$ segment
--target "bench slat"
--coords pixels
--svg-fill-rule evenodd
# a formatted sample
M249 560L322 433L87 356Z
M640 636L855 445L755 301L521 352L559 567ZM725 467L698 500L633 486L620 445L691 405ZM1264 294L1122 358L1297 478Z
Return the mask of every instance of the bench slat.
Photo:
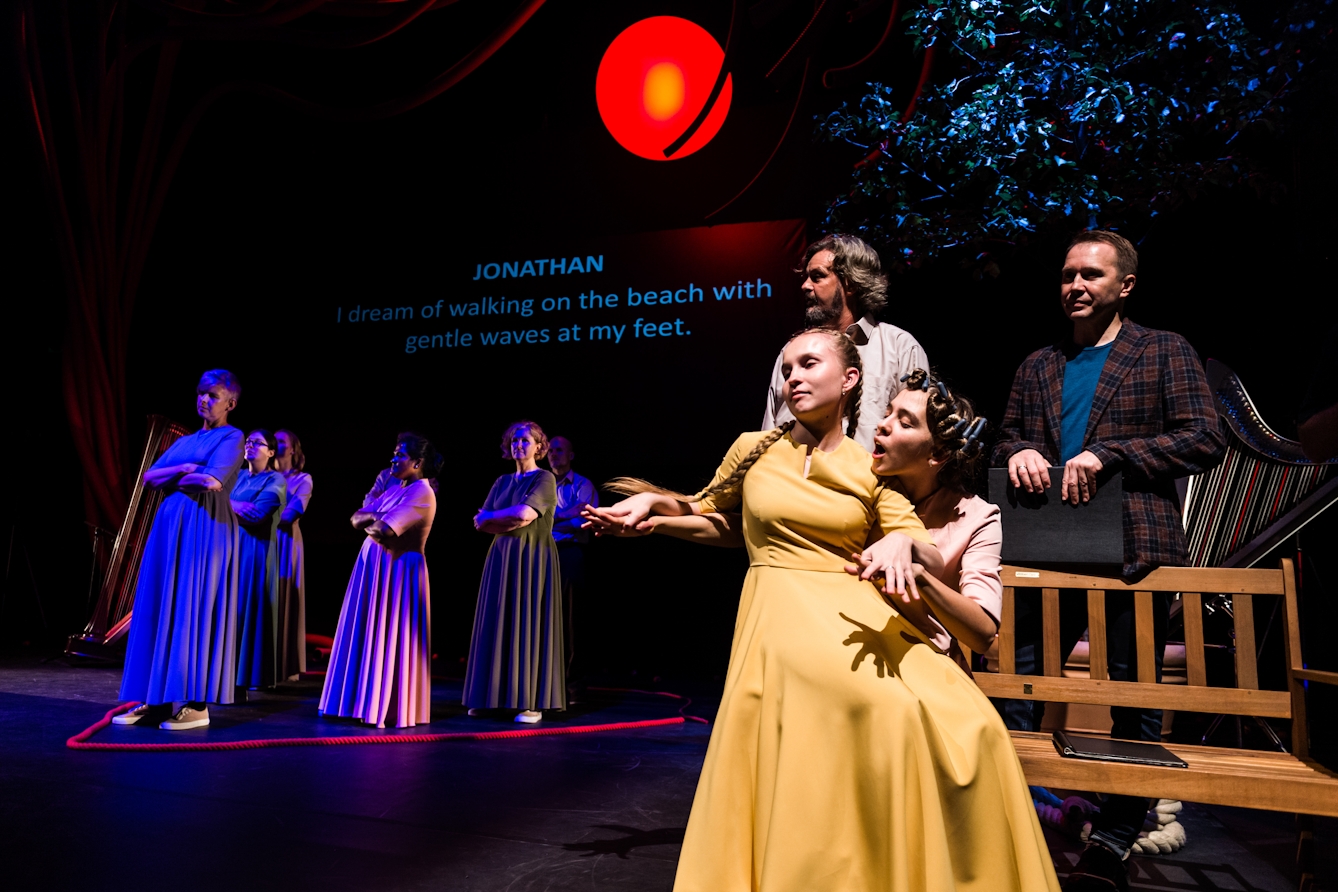
M1015 613L1014 588L1006 585L1003 590L1002 616L998 635L999 669L1001 673L1012 674L1016 672L1015 651Z
M1232 597L1235 635L1237 685L1242 688L1258 689L1257 661L1254 629L1253 596L1246 594L1236 594Z
M1304 669L1293 670L1294 677L1301 680L1334 685L1338 685L1338 672Z
M1107 642L1105 592L1098 589L1092 589L1087 591L1089 628L1089 676L1097 680L1108 680Z
M999 698L1030 699L1058 702L1121 706L1282 718L1291 718L1291 697L1288 692L1259 690L1096 680L1079 678L1055 678L979 672L975 674L976 684L987 696Z
M1153 611L1153 596L1151 591L1136 591L1134 597L1136 641L1137 681L1141 683L1156 683L1155 660L1156 662Z
M1188 684L1192 686L1206 686L1206 662L1203 631L1202 602L1201 594L1185 592L1182 597L1182 617L1184 622Z
M1166 768L1060 757L1047 733L1011 732L1028 783L1054 787L1178 799L1197 802L1338 817L1338 776L1315 764L1284 754L1192 746L1170 745L1166 747L1189 764L1189 769Z
M1309 757L1309 729L1307 719L1304 680L1330 684L1338 683L1338 673L1332 679L1325 677L1329 673L1322 673L1303 679L1297 673L1305 671L1300 639L1295 568L1291 558L1284 558L1280 562L1286 593L1284 600L1284 633L1285 651L1288 670L1288 687L1291 694L1293 707L1292 730L1292 751L1298 758Z
M1143 590L1166 592L1194 591L1230 594L1284 595L1284 584L1278 570L1230 568L1157 568L1135 583L1126 583L1120 578L1004 565L1000 574L1005 585L1039 588L1046 587L1088 589L1100 588L1109 592Z
M1044 588L1042 592L1043 670L1044 675L1050 677L1060 677L1062 673L1062 657L1060 653L1060 619L1059 590L1055 588Z

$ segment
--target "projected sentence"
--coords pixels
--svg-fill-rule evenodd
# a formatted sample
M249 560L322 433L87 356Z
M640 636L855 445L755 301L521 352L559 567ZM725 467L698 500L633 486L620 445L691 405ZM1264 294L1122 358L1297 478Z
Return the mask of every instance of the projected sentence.
M373 326L386 323L414 323L414 330L403 336L403 351L410 354L435 349L550 344L607 343L622 344L658 338L691 337L693 325L672 310L725 302L764 300L773 296L773 284L759 276L748 280L740 279L724 284L683 283L682 287L614 290L592 289L572 295L529 297L482 296L460 300L441 299L421 305L371 306L336 307L336 324L342 326ZM487 267L479 266L479 278L490 278ZM545 325L547 314L564 314ZM518 324L533 319L541 324L531 325Z

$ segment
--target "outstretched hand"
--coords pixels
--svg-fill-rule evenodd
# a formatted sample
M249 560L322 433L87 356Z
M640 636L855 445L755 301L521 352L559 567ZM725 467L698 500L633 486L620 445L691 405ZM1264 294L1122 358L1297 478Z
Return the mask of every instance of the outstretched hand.
M635 505L627 505L633 500L629 499L608 507L597 507L587 506L580 512L584 522L580 527L593 530L596 536L631 537L640 537L650 535L654 529L654 522L647 511Z

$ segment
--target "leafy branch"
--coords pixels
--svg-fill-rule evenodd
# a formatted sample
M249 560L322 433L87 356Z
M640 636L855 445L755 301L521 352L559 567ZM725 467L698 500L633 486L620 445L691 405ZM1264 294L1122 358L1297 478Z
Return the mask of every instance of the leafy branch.
M1337 7L1334 0L1299 0L1270 21L1252 25L1230 3L1181 0L926 0L903 17L919 49L939 52L937 82L926 85L912 115L902 113L895 88L871 82L857 105L846 104L817 120L820 138L854 144L869 153L855 167L851 189L828 206L826 228L852 232L891 251L891 266L919 266L950 249L1021 242L1043 231L1104 227L1137 230L1208 185L1248 185L1261 191L1276 188L1263 173L1257 150L1282 124L1288 103L1332 38Z

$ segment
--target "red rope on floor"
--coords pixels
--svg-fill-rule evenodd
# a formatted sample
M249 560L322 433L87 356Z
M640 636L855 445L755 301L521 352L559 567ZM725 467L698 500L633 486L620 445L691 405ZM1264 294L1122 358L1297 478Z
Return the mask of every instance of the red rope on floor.
M221 742L164 743L92 743L89 738L110 725L113 717L137 707L140 703L130 702L109 710L100 721L67 740L66 746L74 750L159 752L224 751L287 747L425 743L468 740L475 741L581 734L682 724L686 722L683 716L662 719L574 726L498 731L421 734L369 735L302 738L283 738Z
M671 692L615 687L590 686L586 690L622 693L634 693L666 697L683 701L683 704L678 711L686 720L706 724L710 724L707 719L693 715L689 715L685 711L693 702L691 698ZM460 681L460 678L433 675L432 680ZM306 675L323 676L327 673L323 670L313 670L302 673Z

